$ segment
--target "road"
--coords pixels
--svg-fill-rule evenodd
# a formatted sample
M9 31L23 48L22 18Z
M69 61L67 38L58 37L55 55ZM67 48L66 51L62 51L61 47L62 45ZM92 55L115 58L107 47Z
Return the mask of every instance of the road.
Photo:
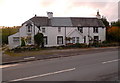
M3 82L7 82L22 81L102 81L113 80L113 81L117 79L118 77L118 60L119 62L118 55L118 50L115 50L111 51L105 51L97 53L94 53L94 50L92 54L85 54L77 56L65 57L53 59L36 61L29 62L16 64L5 67L2 68Z

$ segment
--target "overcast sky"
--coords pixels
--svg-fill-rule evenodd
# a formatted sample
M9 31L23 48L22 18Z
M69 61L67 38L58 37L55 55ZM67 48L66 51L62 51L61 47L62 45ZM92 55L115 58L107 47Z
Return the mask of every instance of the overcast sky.
M0 26L20 26L22 23L31 18L36 14L38 16L47 16L46 12L53 12L53 16L56 17L95 17L97 10L99 9L101 15L106 17L110 22L112 21L116 21L118 18L118 2L119 0L86 0L0 0Z

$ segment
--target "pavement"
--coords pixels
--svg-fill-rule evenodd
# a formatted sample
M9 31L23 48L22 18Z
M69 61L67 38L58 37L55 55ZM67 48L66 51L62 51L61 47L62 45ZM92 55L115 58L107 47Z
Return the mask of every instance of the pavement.
M29 62L22 63L10 64L8 66L4 65L2 69L2 79L3 83L7 83L11 82L16 83L17 81L18 83L34 82L47 81L55 81L55 83L59 81L64 81L62 82L71 81L118 81L118 73L119 71L118 66L118 62L120 59L118 59L118 52L117 48L103 48L101 49L92 49L79 51L78 53L77 49L73 54L77 53L78 55L73 56L69 57L64 57L44 60L40 60ZM63 54L69 55L72 54L73 51L67 51L70 52L69 54L65 52L60 52ZM106 83L106 82L100 82L101 83ZM114 83L119 83L117 82L113 82ZM111 82L107 82L108 83L112 83ZM20 82L18 82L19 80Z
M54 50L43 50L46 52L53 53L51 54L46 54L46 53L41 55L37 55L31 56L27 55L29 56L10 56L3 53L2 58L2 65L13 64L23 62L33 61L40 60L49 59L53 58L66 57L80 55L88 54L97 53L105 51L109 51L118 50L118 47L104 47L100 48L83 48L79 49L81 48L77 49L66 49L56 50L58 49Z

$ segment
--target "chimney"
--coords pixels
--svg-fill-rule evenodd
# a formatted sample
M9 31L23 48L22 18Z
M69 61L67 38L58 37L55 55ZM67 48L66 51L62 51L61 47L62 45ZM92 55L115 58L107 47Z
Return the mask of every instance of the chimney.
M53 12L47 12L47 15L50 20L53 16Z
M101 19L101 14L100 16L99 11L98 9L96 17L99 19Z
M38 16L36 15L36 13L34 17Z

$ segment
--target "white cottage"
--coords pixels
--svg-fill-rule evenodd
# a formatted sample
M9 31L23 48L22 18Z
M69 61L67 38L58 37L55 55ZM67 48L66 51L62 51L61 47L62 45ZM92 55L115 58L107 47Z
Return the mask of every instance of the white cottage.
M42 33L43 33L44 37L44 43L46 47L56 46L65 45L68 43L74 43L72 44L79 43L84 43L89 44L91 39L97 40L101 41L101 42L105 40L106 36L106 28L100 18L100 15L98 11L96 17L77 17L53 17L53 13L51 12L47 12L48 17L42 17L36 16L36 15L27 21L23 23L21 29L20 27L19 32L8 37L9 44L9 48L11 49L16 47L20 45L21 45L21 39L22 37L27 38L26 45L34 45L34 35L38 33L38 31ZM66 40L66 38L71 38L71 40L69 41Z

